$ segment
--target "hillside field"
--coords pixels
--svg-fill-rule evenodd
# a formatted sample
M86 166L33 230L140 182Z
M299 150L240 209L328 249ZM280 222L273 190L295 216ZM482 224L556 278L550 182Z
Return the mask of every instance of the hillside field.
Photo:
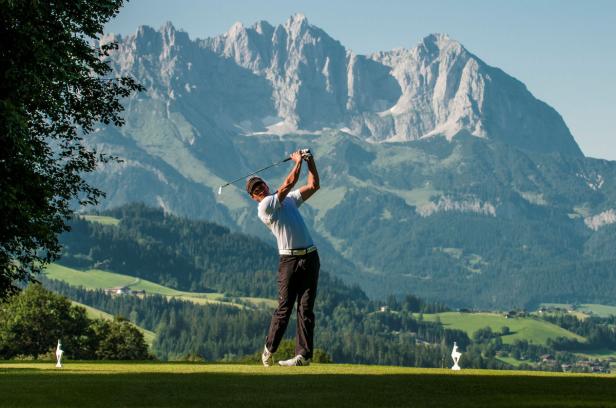
M73 286L81 286L87 289L92 290L119 287L127 287L134 290L145 290L146 294L157 294L171 298L175 298L192 302L198 304L222 304L240 306L239 304L224 300L224 294L220 293L209 293L187 292L174 289L146 280L130 276L102 270L94 269L83 271L57 264L52 264L46 267L45 274L47 278L63 281ZM254 306L262 305L268 307L275 307L276 301L271 299L250 297L240 297L239 299Z
M315 365L289 368L249 365L134 363L78 363L67 361L63 369L55 369L53 362L0 362L0 393L3 407L105 407L129 406L134 407L236 407L249 405L253 407L393 407L401 406L430 407L604 407L616 407L616 377L612 375L585 375L514 371L464 370L455 373L449 370L355 365Z
M108 216L94 215L80 215L80 217L90 222L95 222L99 223L103 225L111 225L115 226L119 225L120 221L119 219L112 217Z
M575 312L579 313L583 313L587 315L592 315L600 317L605 317L616 316L616 306L597 304L580 304L575 307ZM572 310L573 306L571 304L553 303L544 303L540 305L544 307L560 308L566 310Z
M81 303L75 301L71 301L72 304L82 307L86 310L87 317L91 319L96 319L113 320L114 318L112 315L103 311ZM151 347L157 334L151 331L132 323L135 327L141 331L148 346Z
M503 326L509 327L511 334L502 337L503 343L511 344L516 340L526 340L535 344L546 344L548 338L564 337L577 339L582 342L586 340L582 337L551 323L531 317L524 317L506 318L503 314L495 313L474 313L446 312L445 313L429 314L424 314L423 317L425 321L439 321L447 328L463 330L472 338L473 333L488 326L495 332L500 332Z

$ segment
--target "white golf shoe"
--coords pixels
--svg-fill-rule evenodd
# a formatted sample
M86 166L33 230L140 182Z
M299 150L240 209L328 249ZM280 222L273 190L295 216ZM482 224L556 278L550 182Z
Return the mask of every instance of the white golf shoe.
M262 362L265 367L269 367L271 364L270 360L272 359L272 353L268 350L266 346L264 346L264 348L261 358L262 356Z
M309 360L304 357L301 355L296 355L296 356L290 359L286 360L282 360L277 363L281 366L307 366L310 364Z

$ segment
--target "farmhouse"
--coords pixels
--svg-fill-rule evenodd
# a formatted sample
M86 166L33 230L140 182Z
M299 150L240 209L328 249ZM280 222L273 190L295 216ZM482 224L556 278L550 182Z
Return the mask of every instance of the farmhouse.
M128 287L124 286L123 287L119 287L107 288L104 289L105 294L114 295L145 295L145 290L133 290Z

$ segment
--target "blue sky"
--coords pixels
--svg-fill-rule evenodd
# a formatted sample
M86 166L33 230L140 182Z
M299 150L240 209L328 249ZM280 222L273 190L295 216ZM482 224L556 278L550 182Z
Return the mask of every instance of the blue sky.
M299 12L305 14L310 23L321 28L348 48L362 54L402 47L411 48L429 33L447 33L487 63L500 68L525 83L534 95L555 108L563 117L586 156L616 160L616 5L616 1L608 0L575 1L571 0L451 0L411 1L273 0L252 1L228 0L132 0L123 7L117 17L108 23L106 31L123 34L133 33L139 25L149 25L158 28L168 20L194 38L212 37L222 33L238 20L248 26L259 20L266 20L274 25L283 23L290 15Z

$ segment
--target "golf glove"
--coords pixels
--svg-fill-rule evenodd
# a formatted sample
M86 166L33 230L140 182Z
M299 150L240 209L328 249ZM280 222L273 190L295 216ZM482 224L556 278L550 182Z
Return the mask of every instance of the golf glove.
M298 152L300 152L302 159L307 160L308 160L313 157L311 152L310 149L302 149Z

